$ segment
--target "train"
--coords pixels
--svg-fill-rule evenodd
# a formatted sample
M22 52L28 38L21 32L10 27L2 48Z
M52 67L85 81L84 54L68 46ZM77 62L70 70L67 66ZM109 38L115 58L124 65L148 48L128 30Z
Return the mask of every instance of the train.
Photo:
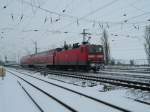
M104 68L104 56L103 49L102 45L98 45L86 43L78 44L80 43L76 43L72 45L65 45L61 48L57 48L46 51L40 52L38 53L25 56L22 57L20 61L21 66L36 67L45 67L55 69L67 69L78 70L82 70L91 71L89 70L97 71L103 68Z

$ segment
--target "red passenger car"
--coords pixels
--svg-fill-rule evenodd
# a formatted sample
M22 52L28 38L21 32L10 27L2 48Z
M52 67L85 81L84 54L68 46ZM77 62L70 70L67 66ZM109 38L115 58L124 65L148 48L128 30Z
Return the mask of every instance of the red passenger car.
M91 70L91 69L95 71L99 70L100 68L104 66L104 58L103 49L101 45L82 44L80 46L77 42L75 45L74 43L72 47L67 47L69 46L65 45L64 48L58 48L44 52L39 53L23 57L21 60L21 65L26 66L24 65L31 66L43 66L51 68L68 69L78 69Z

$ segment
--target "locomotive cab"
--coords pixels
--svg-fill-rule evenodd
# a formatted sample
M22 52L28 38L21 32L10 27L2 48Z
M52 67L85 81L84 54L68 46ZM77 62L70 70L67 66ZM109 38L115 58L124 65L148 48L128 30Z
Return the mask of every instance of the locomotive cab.
M103 63L104 65L104 60L103 47L100 45L92 45L88 46L88 61L90 68L91 69L95 71L96 71L103 68L104 67Z

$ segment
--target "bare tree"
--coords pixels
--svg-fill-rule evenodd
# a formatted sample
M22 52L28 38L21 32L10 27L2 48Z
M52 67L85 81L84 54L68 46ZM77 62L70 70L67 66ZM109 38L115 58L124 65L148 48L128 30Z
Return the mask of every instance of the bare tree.
M144 47L145 47L145 51L147 56L148 64L150 64L150 26L146 26L145 31L145 37L144 35L145 40Z
M105 60L105 64L109 64L110 60L110 48L108 40L108 34L106 30L104 28L102 35L102 39L101 37L103 47L104 49Z

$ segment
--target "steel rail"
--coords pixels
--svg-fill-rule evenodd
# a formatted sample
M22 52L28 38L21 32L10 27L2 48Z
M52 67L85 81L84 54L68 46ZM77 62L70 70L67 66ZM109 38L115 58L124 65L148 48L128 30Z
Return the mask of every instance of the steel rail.
M19 76L14 73L7 70L7 71L20 79L27 83L31 86L35 88L43 93L57 102L72 112L78 112L78 111L74 109L60 100L46 92L33 84L23 78Z
M79 74L77 73L72 73L61 71L57 71L47 70L46 72L52 75L56 75L68 77L77 78L87 80L95 81L99 82L108 83L113 85L125 87L139 89L145 91L150 91L150 83L141 82L137 81L133 80L135 81L125 79L115 78L110 77L98 76L84 75L84 73ZM37 69L39 70L33 69L30 70L35 70L40 72L45 70L42 69Z
M100 103L104 104L113 108L119 110L123 112L130 112L132 111L123 108L115 105L107 102L93 97L82 93L76 91L65 87L60 85L58 85L54 83L41 79L30 75L25 73L19 72L19 73L29 76L33 78L35 78L39 80L43 81L52 85L57 86L57 87L62 88L69 91L77 94L85 97ZM12 72L7 70L7 71L13 74L15 73L12 73Z
M150 91L150 83L147 83L135 81L131 81L123 79L111 78L99 76L95 76L85 75L70 73L56 72L52 72L48 71L49 74L54 75L64 76L68 77L79 78L81 79L94 81L106 83L111 83L109 84L120 86L132 88L139 89L146 91Z
M40 112L44 112L44 111L33 98L27 91L21 84L17 79L17 82L23 90L32 101L40 111Z

